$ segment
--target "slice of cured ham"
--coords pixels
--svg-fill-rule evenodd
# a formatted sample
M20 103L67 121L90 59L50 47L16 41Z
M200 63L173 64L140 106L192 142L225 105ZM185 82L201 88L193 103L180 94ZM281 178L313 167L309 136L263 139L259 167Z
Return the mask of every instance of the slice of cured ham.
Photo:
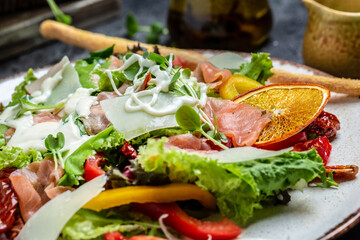
M192 152L200 152L205 154L209 154L217 152L219 151L213 150L212 150L211 146L207 143L207 139L203 138L198 138L191 134L182 134L178 135L172 136L168 138L168 142L165 142L164 145L165 148L169 149L172 147L179 149L183 149Z
M59 180L63 174L63 170L60 166L55 170L53 161L45 159L41 162L34 162L25 168L14 171L10 176L10 180L19 199L19 204L22 217L26 221L44 204L51 199L64 192L68 190L72 190L72 188L60 186L56 186Z
M234 147L249 146L253 145L256 141L259 135L265 126L271 121L270 116L271 118L271 113L263 114L262 110L246 104L238 104L233 102L229 100L224 100L212 98L208 98L204 111L209 118L213 121L213 113L218 121L219 131L223 133L227 136L232 138L233 143Z
M227 69L219 69L215 67L215 66L208 62L203 62L198 65L194 72L195 77L197 77L198 81L201 81L207 83L208 87L217 89L224 83L232 76L231 72Z

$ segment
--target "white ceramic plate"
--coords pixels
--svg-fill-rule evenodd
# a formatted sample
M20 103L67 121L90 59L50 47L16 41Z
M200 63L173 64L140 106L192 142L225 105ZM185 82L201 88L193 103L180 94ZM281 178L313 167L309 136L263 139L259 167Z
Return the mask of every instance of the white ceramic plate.
M338 235L359 220L360 216L360 177L355 178L357 179L347 182L341 183L337 189L306 188L303 192L297 191L291 191L291 200L288 206L275 206L262 211L264 217L243 229L243 233L239 239L246 240L262 239L264 240L277 239L305 240L320 239L330 239ZM360 145L360 99L356 97L350 97L345 95L332 93L331 98L325 109L327 111L336 115L340 121L341 129L338 133L336 138L332 143L333 149L329 161L329 165L345 165L354 164L360 166L360 151L358 148ZM15 86L21 82L24 74L20 74L0 81L0 102L8 103ZM273 60L274 67L298 73L312 74L317 71L300 65L280 60ZM50 68L35 69L35 75L39 77L45 73Z

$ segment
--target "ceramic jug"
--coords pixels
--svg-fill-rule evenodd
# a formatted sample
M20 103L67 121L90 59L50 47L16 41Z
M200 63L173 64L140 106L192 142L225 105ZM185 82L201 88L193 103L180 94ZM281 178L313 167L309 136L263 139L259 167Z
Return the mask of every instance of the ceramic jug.
M309 12L309 18L303 44L303 55L304 63L310 66L340 77L345 77L360 78L360 0L302 0Z

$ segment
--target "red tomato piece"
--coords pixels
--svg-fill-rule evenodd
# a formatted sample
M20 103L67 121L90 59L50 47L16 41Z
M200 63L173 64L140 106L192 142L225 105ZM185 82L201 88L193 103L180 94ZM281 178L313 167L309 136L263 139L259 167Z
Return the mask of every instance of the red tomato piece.
M133 208L137 211L152 218L152 219L157 220L164 214L168 214L168 217L163 219L165 225L169 226L180 234L193 239L200 240L208 240L210 235L212 240L228 240L236 238L241 232L243 230L227 218L223 217L219 222L203 221L194 218L189 216L175 203L168 203L164 204L154 203L146 203L142 204L134 203Z
M298 143L304 142L308 140L307 138L307 134L304 132L300 132L282 141L264 146L259 147L262 149L271 150L279 150L287 148L293 146Z
M315 148L321 157L323 161L324 165L328 165L327 164L331 151L332 147L327 137L321 137L316 139L307 141L303 143L299 143L295 145L293 151L298 151L298 152L310 150L310 149Z
M206 143L212 148L210 149L220 151L225 150L219 146L215 144L210 140L207 140ZM232 148L233 144L232 143L232 139L231 137L227 137L228 141L225 143L226 142L221 142L223 145L229 148Z
M129 239L130 240L165 240L165 239L157 237L150 236L138 235L139 236L134 236Z
M86 160L84 168L84 172L83 176L84 178L87 182L101 175L105 174L105 172L101 169L100 165L100 161L104 158L104 154L100 153L96 153L94 157L91 157L87 159Z
M126 142L125 143L121 149L121 151L126 158L131 159L135 159L137 156L137 152L134 148L133 146Z
M120 232L109 232L103 235L104 240L129 240L123 236Z

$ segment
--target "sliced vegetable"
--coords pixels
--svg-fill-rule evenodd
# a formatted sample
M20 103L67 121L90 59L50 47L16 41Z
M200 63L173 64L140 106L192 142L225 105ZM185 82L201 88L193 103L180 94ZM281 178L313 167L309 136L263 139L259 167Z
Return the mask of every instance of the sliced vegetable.
M142 204L133 204L133 208L137 211L146 215L150 217L155 220L158 220L163 215L163 221L166 225L170 227L182 235L183 235L192 239L201 240L206 240L210 239L217 240L228 240L236 238L241 233L242 229L228 219L224 217L219 222L203 221L193 218L187 215L177 204L173 203L164 204L154 203L146 203Z
M4 233L11 228L15 221L15 213L17 209L18 201L18 199L15 192L12 187L9 177L12 171L12 170L7 169L9 170L1 170L0 173L0 228L0 234Z
M40 208L26 223L19 234L17 238L23 240L57 240L64 226L68 221L83 205L102 191L107 179L104 175L84 184L72 192L68 191L59 195Z
M231 76L228 81L227 81L220 86L219 91L220 97L224 99L232 99L237 96L249 90L262 86L262 84L254 80L243 75L239 75L238 74Z
M127 238L123 236L120 232L109 232L103 235L104 240L128 240Z
M104 155L99 153L98 153L93 157L91 157L87 159L86 160L84 168L84 178L86 182L90 181L95 178L101 175L103 175L106 173L101 169L100 164L100 159L101 161L104 157Z
M321 137L316 139L307 141L303 143L299 143L295 145L293 151L295 151L300 152L309 150L313 148L315 148L317 152L321 157L324 165L327 165L328 159L329 159L332 147L327 137Z
M107 190L101 193L85 205L84 208L92 209L97 211L136 202L137 203L155 202L164 203L193 199L197 200L206 207L214 210L216 206L216 202L213 196L208 192L192 184L168 184L170 185L156 186L131 186L120 188Z
M149 138L147 146L140 147L137 159L139 163L145 171L166 176L173 182L194 183L201 188L210 192L215 196L217 204L222 214L238 223L244 223L247 219L253 215L254 209L261 206L260 201L266 198L273 197L280 191L294 186L299 180L304 179L308 182L319 176L323 182L323 186L332 186L336 184L331 177L327 178L321 157L317 154L315 150L310 150L306 152L293 152L283 153L275 156L227 164L222 164L205 156L201 156L184 151L174 150L166 150L163 145L167 139L163 138L157 141Z

